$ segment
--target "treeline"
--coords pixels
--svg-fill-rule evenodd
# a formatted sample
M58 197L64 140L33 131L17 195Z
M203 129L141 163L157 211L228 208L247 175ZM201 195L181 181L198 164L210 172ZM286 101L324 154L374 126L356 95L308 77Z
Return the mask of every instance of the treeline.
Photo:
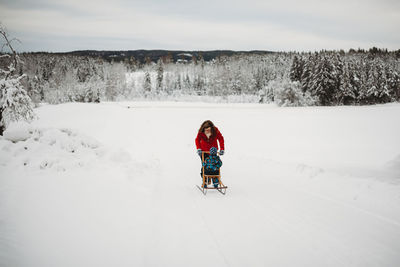
M294 56L290 72L290 80L299 82L303 93L309 92L311 96L315 97L319 105L361 105L392 102L400 99L400 87L399 58L394 54L373 49L368 53L352 53L322 52L298 55Z
M100 58L85 57L68 55L36 54L27 53L25 54L20 54L20 58L23 63L19 65L19 72L26 74L24 79L21 82L32 99L35 103L44 102L50 103L77 102L99 102L103 100L115 101L118 97L123 95L126 88L126 80L125 76L127 69L124 64L104 61Z
M133 60L114 61L105 60L101 57L64 54L38 53L23 53L19 55L23 64L20 63L18 73L27 75L20 81L34 102L60 103L73 101L88 102L111 101L139 99L174 99L205 96L216 97L222 101L230 101L234 99L241 101L266 103L274 102L282 106L323 105L359 105L391 102L400 100L400 51L390 51L373 48L367 51L362 50L338 51L323 51L311 53L284 52L260 54L250 54L238 53L228 56L219 55L208 61L203 58L201 54L190 58L186 54L186 59L175 61L169 56L163 56L154 61L148 60L144 63ZM7 65L7 61L0 64Z
M78 56L96 58L100 58L105 61L123 62L129 64L133 64L138 65L143 64L147 64L151 62L157 62L160 58L164 61L172 61L172 62L197 60L198 58L202 58L206 61L209 61L221 56L231 56L240 54L245 55L266 55L264 54L274 53L270 51L262 51L260 50L246 51L219 50L201 51L168 50L130 50L114 51L82 50L77 51L53 53L43 52L31 52L26 54L32 54L39 55L48 54L66 56Z
M156 63L146 65L132 73L128 76L127 85L131 92L131 97L138 98L142 97L151 98L161 98L171 96L187 95L200 96L218 96L223 97L245 95L258 96L258 102L260 93L266 86L270 82L274 80L288 80L291 61L291 56L281 53L275 53L263 56L257 55L247 55L221 56L214 60L208 62L201 58L188 64L171 63L167 63L161 60Z

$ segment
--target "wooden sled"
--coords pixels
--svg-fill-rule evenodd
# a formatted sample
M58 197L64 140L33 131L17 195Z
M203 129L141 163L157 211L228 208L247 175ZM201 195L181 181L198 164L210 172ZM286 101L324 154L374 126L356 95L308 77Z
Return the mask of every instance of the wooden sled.
M221 178L220 167L217 175L211 175L205 174L205 169L203 165L202 167L202 185L200 186L197 185L197 186L201 192L205 195L206 195L208 190L210 189L214 189L224 195L226 194L226 190L228 187L222 183ZM214 184L211 185L211 182L213 178L216 179L214 178L218 179L218 186L214 188ZM204 162L204 153L209 153L209 151L202 151L202 162ZM219 152L217 152L217 155L219 155ZM205 189L205 185L207 184L207 186Z

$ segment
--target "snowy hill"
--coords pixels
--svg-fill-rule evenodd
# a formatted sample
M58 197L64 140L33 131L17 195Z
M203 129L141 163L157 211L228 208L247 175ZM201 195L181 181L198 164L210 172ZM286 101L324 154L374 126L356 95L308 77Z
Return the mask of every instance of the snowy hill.
M0 266L69 266L356 266L400 266L400 143L399 104L358 107L332 107L278 108L273 105L184 103L174 102L115 102L113 103L44 105L36 109L40 119L31 125L18 124L11 126L0 140ZM226 155L222 156L223 166L221 170L223 181L229 187L226 196L212 190L205 196L194 186L200 183L200 161L195 151L194 139L201 123L208 118L214 122L225 138Z

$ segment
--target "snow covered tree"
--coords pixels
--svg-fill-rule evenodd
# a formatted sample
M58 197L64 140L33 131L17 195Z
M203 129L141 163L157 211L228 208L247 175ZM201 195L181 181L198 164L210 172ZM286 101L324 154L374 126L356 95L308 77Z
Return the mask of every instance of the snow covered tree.
M143 84L143 88L145 92L145 96L148 97L151 91L152 86L151 85L151 79L150 75L148 71L147 72L146 70L144 79Z
M184 91L188 92L191 91L192 87L192 83L188 74L186 72L186 74L183 81L183 87Z
M259 91L263 89L265 85L264 74L264 70L260 67L258 67L254 74L253 72L254 84L254 89L257 91Z
M344 64L340 54L336 53L331 56L331 60L333 65L333 71L335 82L334 90L333 95L334 103L331 103L336 105L342 103L337 99L341 97L337 95L340 95L340 88L344 74Z
M174 90L179 90L179 92L182 88L181 79L181 75L180 73L176 73L175 76L174 86Z
M354 70L351 64L347 63L348 64L344 64L342 76L340 81L339 88L335 93L336 103L339 104L349 105L350 104L354 104L357 98L357 89L356 78L354 74Z
M117 100L118 97L124 95L126 87L125 78L126 69L124 65L120 63L114 63L112 62L111 64L106 66L105 71L105 90L104 94L106 98L107 99L113 101Z
M231 78L230 76L229 87L229 91L234 94L240 95L240 94L244 93L243 90L244 85L243 81L242 72L239 67L239 69L234 72L230 72L233 74Z
M9 122L23 120L30 121L36 117L33 110L33 103L25 90L22 86L21 81L25 75L17 72L19 65L21 62L18 55L11 44L14 39L10 39L7 32L1 24L0 26L0 34L3 38L5 42L3 47L7 47L10 51L9 53L2 53L0 60L8 61L8 65L6 69L0 69L0 135L2 135L4 130L9 124Z
M371 60L364 58L362 58L360 64L360 79L361 81L359 93L359 103L362 104L373 104L375 100L374 99L374 92L376 89L374 84L373 69L373 64L374 64Z
M304 65L304 61L303 61L302 57L298 57L296 54L293 59L293 62L291 66L290 73L290 79L293 81L301 81Z
M164 70L163 63L161 59L161 57L158 61L157 66L157 86L156 86L158 94L163 88L163 80Z
M314 71L315 60L315 56L311 55L309 55L309 56L305 61L303 68L303 72L302 72L300 80L301 84L301 88L303 92L304 92L308 91L311 85L312 78Z
M323 56L318 62L316 67L316 71L312 77L312 81L310 87L310 92L312 96L318 97L319 103L321 105L328 105L332 104L333 97L336 87L336 83L334 67L327 57Z
M315 101L313 97L312 98L309 92L302 93L299 82L295 82L284 80L286 81L281 81L277 80L277 82L274 82L274 100L277 105L282 106L307 106L314 105Z
M374 80L373 82L375 90L373 94L376 99L374 102L377 103L385 103L390 101L392 93L391 94L390 89L388 86L385 73L384 74L384 69L381 62L378 62L375 66L373 73Z
M196 75L194 78L193 84L193 88L197 95L204 95L204 82L203 78L200 75Z
M386 74L385 81L386 79L388 89L391 94L394 101L399 101L400 99L400 75L387 64L385 67L385 76Z

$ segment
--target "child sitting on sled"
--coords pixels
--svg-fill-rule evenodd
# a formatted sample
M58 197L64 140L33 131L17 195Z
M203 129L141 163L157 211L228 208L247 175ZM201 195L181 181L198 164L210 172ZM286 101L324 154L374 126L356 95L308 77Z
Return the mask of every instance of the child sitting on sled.
M219 169L222 165L222 162L220 158L217 154L217 148L215 147L211 147L209 152L211 153L206 157L202 163L202 166L204 166L205 174L208 175L219 175ZM214 187L217 188L219 183L218 178L214 178L212 179ZM204 187L207 187L207 184L205 184Z

